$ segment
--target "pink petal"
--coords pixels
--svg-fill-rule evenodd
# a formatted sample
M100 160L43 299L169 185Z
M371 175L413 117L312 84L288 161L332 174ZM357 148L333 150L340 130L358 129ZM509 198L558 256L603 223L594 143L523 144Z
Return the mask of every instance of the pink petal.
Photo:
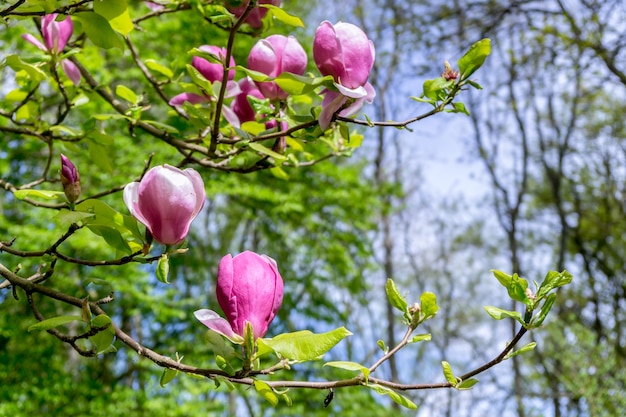
M23 34L22 37L24 39L28 42L34 45L38 48L42 50L47 52L48 48L38 39L32 35L30 34Z
M194 312L194 315L199 321L210 329L224 336L234 343L240 344L243 343L243 338L234 332L227 320L219 316L219 314L209 309L201 309Z
M203 95L193 93L185 92L175 96L170 99L169 104L173 106L183 106L184 102L188 102L192 104L197 104L207 102L209 101L209 98Z
M67 59L63 59L61 63L63 69L65 73L72 82L76 86L80 84L81 79L81 75L80 71L76 65L71 61Z

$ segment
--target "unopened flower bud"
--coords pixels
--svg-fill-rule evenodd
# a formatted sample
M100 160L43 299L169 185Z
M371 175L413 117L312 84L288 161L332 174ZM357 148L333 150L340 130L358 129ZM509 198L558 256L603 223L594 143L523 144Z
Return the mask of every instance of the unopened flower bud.
M60 177L64 190L65 195L70 203L74 203L78 198L81 192L80 177L78 172L75 166L65 155L61 154L61 161L62 167Z
M144 224L155 240L166 245L175 245L183 241L189 230L191 223L199 213L205 202L206 196L202 179L197 171L191 168L183 170L166 164L162 166L157 166L149 170L140 182L133 182L125 186L123 198L132 215L140 222Z
M444 61L444 70L441 75L442 77L448 81L457 79L459 75L459 71L453 70L448 61L446 61L448 60Z

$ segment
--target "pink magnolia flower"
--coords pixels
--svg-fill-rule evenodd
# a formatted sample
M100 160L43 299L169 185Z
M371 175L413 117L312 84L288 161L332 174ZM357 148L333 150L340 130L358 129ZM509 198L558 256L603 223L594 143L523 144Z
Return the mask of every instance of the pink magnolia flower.
M262 18L267 14L267 9L262 7L257 6L250 12L245 21L249 25L253 28L257 29L262 27ZM241 17L246 9L248 2L244 2L244 4L240 6L232 6L229 2L227 5L228 10L232 13L237 17ZM268 4L276 6L280 6L283 0L259 0L257 4Z
M174 245L183 241L187 234L191 223L199 213L205 202L206 196L203 182L198 172L190 168L183 170L166 164L150 169L140 182L133 182L125 185L123 198L132 215L139 221L146 226L154 238L161 243L169 245Z
M316 31L313 46L313 53L315 62L322 75L333 75L334 83L339 93L326 90L322 105L323 109L320 115L320 126L324 131L328 126L335 112L347 105L339 114L343 116L349 116L359 111L365 101L371 102L375 96L375 92L368 80L375 58L375 49L373 44L359 27L349 23L339 22L334 25L327 21L323 21ZM352 99L351 103L347 102Z
M259 40L253 47L250 52L248 59L248 68L265 74L271 77L276 77L285 72L302 75L306 69L308 59L306 53L295 37L291 36L277 35L272 35L264 39ZM285 99L289 95L283 90L273 81L266 82L256 82L259 89L264 96L270 99Z
M248 78L242 78L238 83L240 91L234 99L231 108L237 119L233 125L238 127L245 122L256 120L256 114L249 101L248 100L248 95L260 99L264 99L263 95L252 80Z
M192 66L198 70L206 80L217 86L223 81L224 69L222 63L211 62L195 55L192 59ZM188 102L192 104L197 104L211 101L211 97L207 94L198 94L190 92L183 92L171 98L169 104L173 106L182 106L184 102ZM228 71L227 89L225 97L228 98L232 97L239 93L238 85L233 80L236 71L232 69ZM226 49L211 45L204 45L197 48L203 51L210 53L224 60L226 53ZM228 107L224 106L223 111L229 123L233 117L232 113ZM236 64L234 59L231 55L229 63L229 68L233 68Z
M70 16L66 16L64 20L56 22L57 14L47 14L41 20L41 31L44 42L43 43L31 34L23 34L22 38L44 51L54 56L56 56L63 51L73 32L73 23ZM80 84L81 76L80 72L74 63L64 58L61 62L63 70L71 81L76 85Z
M222 258L219 265L216 289L218 302L227 319L220 317L218 313L207 309L197 310L194 314L197 319L209 328L225 336L234 342L241 343L247 321L252 327L254 339L264 336L270 324L280 307L283 297L283 281L276 264L272 258L249 251L245 251L233 257L229 254Z
M62 167L60 177L64 190L65 195L70 203L76 202L81 192L80 176L76 167L65 155L61 154L61 163Z

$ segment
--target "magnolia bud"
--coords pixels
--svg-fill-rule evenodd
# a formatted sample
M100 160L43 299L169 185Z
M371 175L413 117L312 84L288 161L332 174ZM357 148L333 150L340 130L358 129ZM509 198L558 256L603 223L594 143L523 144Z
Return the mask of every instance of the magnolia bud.
M78 198L81 192L80 177L78 172L75 166L65 155L61 154L61 161L62 167L60 177L64 190L66 197L70 203L74 203Z

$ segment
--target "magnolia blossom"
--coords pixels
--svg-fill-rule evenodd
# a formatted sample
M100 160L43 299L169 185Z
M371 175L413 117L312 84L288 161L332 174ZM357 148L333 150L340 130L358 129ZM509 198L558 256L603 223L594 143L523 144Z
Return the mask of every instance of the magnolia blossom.
M368 79L375 57L375 49L373 44L359 27L349 23L339 22L334 25L327 21L323 21L316 31L313 46L313 53L315 62L322 75L333 75L334 83L338 91L324 90L325 96L322 105L323 109L319 119L320 127L325 130L330 123L335 112L347 105L339 114L343 116L350 116L359 111L365 101L371 102L375 96L375 92Z
M212 62L197 56L192 57L192 65L203 77L214 85L214 90L219 90L224 74L224 67L222 63ZM183 92L171 98L169 104L173 106L181 106L186 102L193 104L198 104L208 102L213 99L205 91L202 95L191 92ZM238 84L233 80L235 73L235 69L229 69L228 75L225 98L230 98L236 96L240 92ZM198 48L199 50L213 54L221 60L225 59L227 53L226 49L211 45L203 45ZM236 117L228 106L223 106L222 111L226 119L232 124L236 123ZM234 59L231 55L229 62L229 68L234 68L236 64Z
M265 74L271 77L276 77L285 72L302 75L306 69L308 59L306 53L295 37L291 36L277 35L272 35L264 39L259 40L253 47L250 52L248 59L248 68ZM289 95L274 82L270 81L268 82L257 82L257 86L265 98L284 100Z
M256 120L256 114L248 99L249 96L260 99L264 99L263 95L252 80L248 78L242 78L238 83L240 91L238 95L234 99L230 108L237 118L236 122L231 124L238 127L243 123Z
M31 34L26 34L22 35L23 38L40 49L54 56L58 56L63 51L73 32L73 23L70 16L66 16L65 20L56 21L57 13L45 15L41 20L41 30L43 39L43 43ZM61 64L63 70L71 81L76 85L80 84L81 75L79 70L74 63L67 59L62 59Z
M226 320L213 310L203 309L194 312L195 317L210 329L225 336L234 342L241 343L243 339L246 323L251 323L254 339L264 336L270 324L280 307L283 297L283 282L275 261L268 256L246 251L233 257L229 254L222 258L219 265L216 289L218 302L226 317Z
M262 27L262 20L267 12L266 8L255 6L245 19L245 23L251 26L252 28L257 29ZM246 9L249 2L244 2L244 4L240 6L232 6L229 2L227 5L228 10L233 13L237 17L242 16ZM283 0L259 0L256 4L269 4L275 6L280 6Z
M154 238L161 243L169 245L174 245L179 243L186 237L191 223L199 213L205 202L206 195L203 182L198 172L190 168L183 170L166 164L162 166L157 166L149 170L140 182L133 182L125 186L123 195L124 201L132 215L139 221L146 226Z
M81 192L80 176L76 167L65 155L61 154L61 163L62 167L60 177L64 190L65 195L70 203L76 202Z

